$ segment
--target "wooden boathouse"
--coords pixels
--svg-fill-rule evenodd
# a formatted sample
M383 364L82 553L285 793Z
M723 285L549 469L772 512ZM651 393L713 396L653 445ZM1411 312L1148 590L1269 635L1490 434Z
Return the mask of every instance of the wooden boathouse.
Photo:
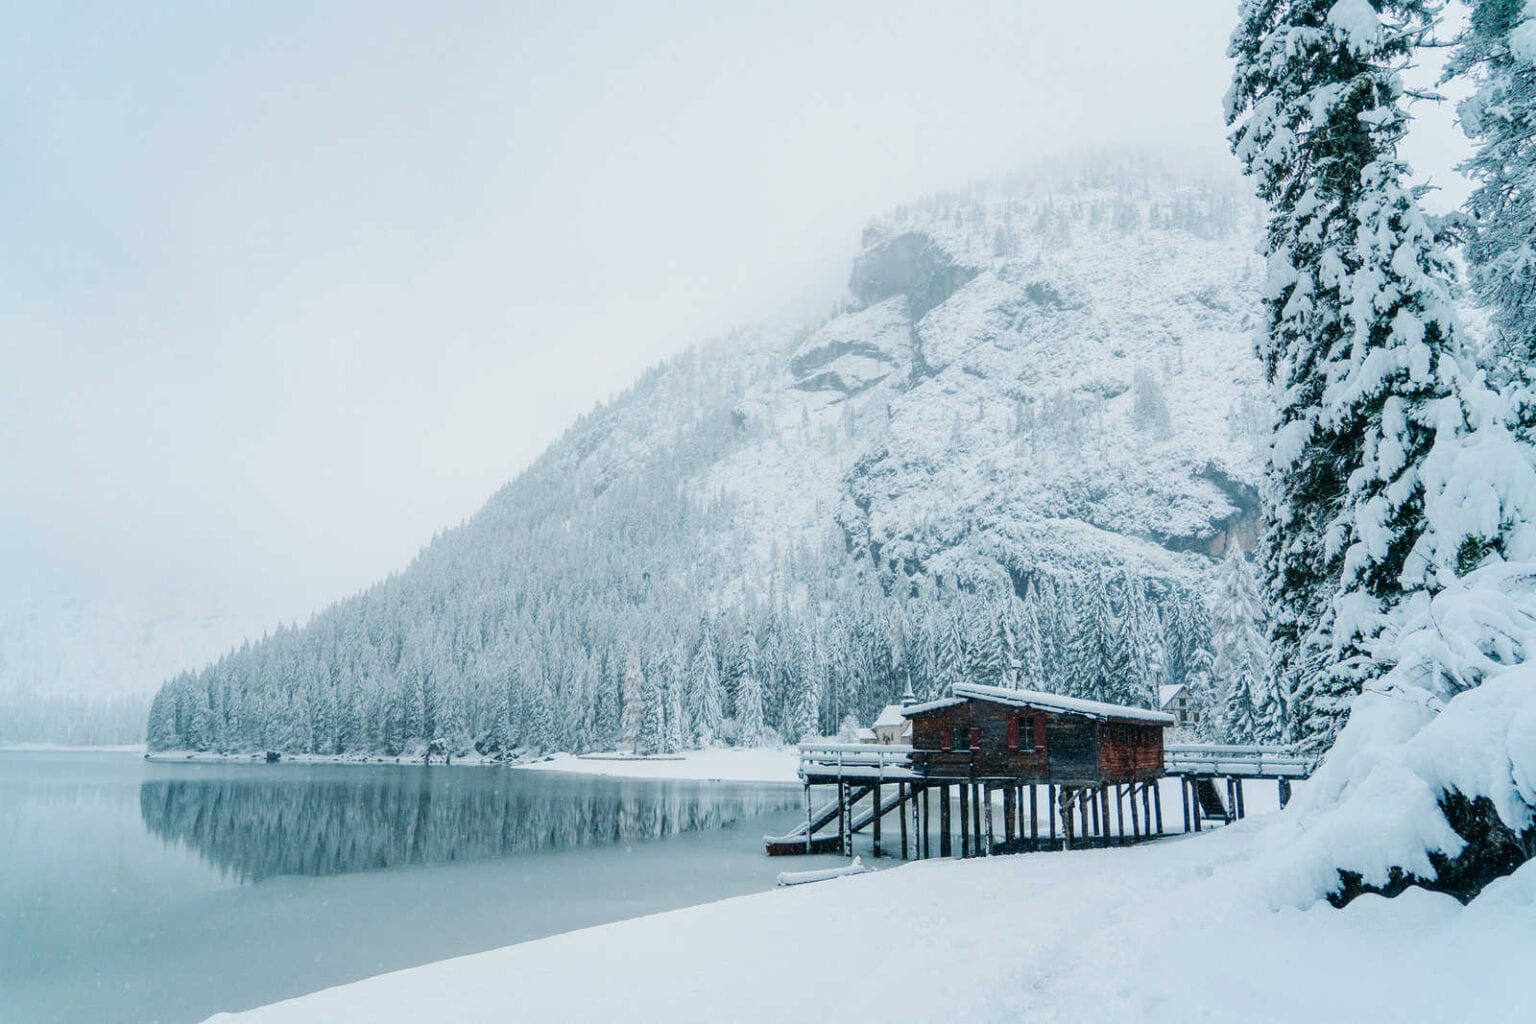
M1136 842L1164 834L1163 808L1158 780L1169 774L1180 775L1185 831L1200 830L1202 820L1232 820L1242 813L1241 777L1281 778L1283 796L1291 779L1309 776L1312 762L1276 748L1170 747L1164 743L1164 730L1175 723L1172 714L1033 691L956 683L952 696L923 703L908 702L900 712L911 724L911 745L802 744L800 773L805 792L806 821L791 834L765 840L770 855L852 851L854 834L867 831L873 842L872 856L882 856L883 821L894 812L902 857L960 856ZM836 797L817 808L811 797L815 786L835 786ZM1213 781L1227 779L1228 799L1223 803ZM817 835L836 822L835 832ZM936 805L939 821L929 819Z

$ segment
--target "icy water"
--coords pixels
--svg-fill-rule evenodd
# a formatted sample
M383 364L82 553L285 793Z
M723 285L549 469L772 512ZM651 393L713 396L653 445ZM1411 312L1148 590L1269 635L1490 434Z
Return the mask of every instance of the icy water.
M762 855L761 835L789 830L799 817L799 789L784 786L602 779L476 767L151 763L134 754L0 752L0 1022L194 1022L220 1010L243 1009L378 973L618 919L766 889L780 866Z

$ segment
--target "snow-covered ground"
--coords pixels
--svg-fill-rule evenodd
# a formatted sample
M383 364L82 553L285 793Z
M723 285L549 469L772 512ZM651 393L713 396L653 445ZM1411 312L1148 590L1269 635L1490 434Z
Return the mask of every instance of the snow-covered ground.
M12 743L0 743L0 751L27 752L99 752L122 753L143 753L146 749L144 744L90 745L79 745L37 742L16 742Z
M547 760L517 764L517 768L622 777L749 782L798 782L798 753L795 747L745 749L723 748L688 751L658 759L630 758L613 755L579 757L568 754L558 754Z
M514 1007L520 1019L565 1021L772 1022L898 1016L908 1020L1005 1021L1522 1021L1530 1019L1529 960L1536 947L1536 863L1495 884L1465 909L1449 897L1413 890L1394 900L1364 896L1343 910L1269 905L1277 817L1268 814L1213 833L1127 850L1091 850L964 861L930 861L611 924L381 976L244 1013L214 1017L223 1024L380 1023L478 1018L490 1007Z

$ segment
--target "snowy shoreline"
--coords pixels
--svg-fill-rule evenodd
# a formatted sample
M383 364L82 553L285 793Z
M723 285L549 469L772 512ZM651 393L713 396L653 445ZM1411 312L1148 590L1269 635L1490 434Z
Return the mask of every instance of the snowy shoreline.
M1367 895L1340 911L1320 902L1302 910L1272 899L1277 816L1267 815L1212 833L1139 847L908 864L877 861L875 872L645 916L395 972L239 1013L209 1018L221 1024L277 1024L321 1020L334 1024L411 1024L424 1019L472 1019L487 1007L515 1003L525 1019L607 1022L619 1019L776 1024L807 1015L836 1019L869 1012L870 991L848 979L888 979L895 965L913 965L914 942L922 944L922 963L900 982L901 1015L919 1020L1182 1021L1519 1020L1529 1011L1524 968L1536 941L1536 863L1496 883L1467 908L1447 896L1414 889L1392 900Z
M624 778L755 783L798 783L798 753L794 747L775 748L719 748L686 751L662 757L633 757L614 752L583 756L561 753L524 761L507 761L474 754L456 758L445 766L439 757L432 762L433 767L503 767L511 769ZM279 763L358 765L422 765L421 757L389 757L378 755L283 754ZM145 754L148 761L164 763L207 763L266 764L263 753L223 754L199 751L163 751ZM129 749L142 751L143 746Z
M63 744L39 742L0 743L0 752L51 752L58 753L81 752L108 753L145 753L146 747L144 743L99 745L81 744Z

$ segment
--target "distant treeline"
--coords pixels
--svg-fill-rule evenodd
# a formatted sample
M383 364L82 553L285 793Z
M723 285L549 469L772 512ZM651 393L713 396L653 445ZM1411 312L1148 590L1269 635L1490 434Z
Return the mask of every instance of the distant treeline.
M103 696L40 693L16 690L0 692L0 742L28 742L76 745L119 745L145 742L145 723L151 701L150 695L138 694Z

